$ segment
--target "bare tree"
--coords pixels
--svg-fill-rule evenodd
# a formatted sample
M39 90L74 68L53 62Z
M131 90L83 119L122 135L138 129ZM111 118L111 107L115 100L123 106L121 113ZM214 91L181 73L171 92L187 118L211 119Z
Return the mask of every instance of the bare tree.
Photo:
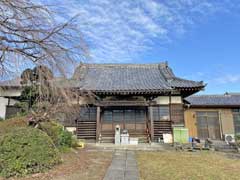
M7 71L11 71L19 64L23 64L23 65L31 63L44 64L56 70L62 74L66 73L67 65L74 63L78 61L87 55L87 49L80 32L75 23L75 17L64 23L59 23L57 20L60 16L56 13L52 11L46 6L40 4L36 4L28 0L1 0L0 3L0 73L2 74Z
M74 17L68 21L63 23L59 22L60 17L47 6L41 4L37 4L28 0L0 0L0 76L7 72L10 72L16 69L19 64L27 68L33 65L44 65L51 69L55 75L61 75L65 77L69 70L71 71L75 64L87 57L88 54L87 47L83 40L81 33L77 27ZM50 114L55 111L52 109L58 109L57 105L61 104L65 101L73 98L77 99L78 93L66 87L56 87L54 81L49 81L46 86L42 83L39 87L40 91L48 92L52 94L47 96L47 97L51 97L52 107L47 109ZM38 72L38 75L42 73L42 77L46 76L45 70L44 72ZM24 76L28 75L31 70L28 69ZM38 98L46 100L47 99L46 98ZM52 77L52 73L48 74ZM46 97L46 94L42 95Z

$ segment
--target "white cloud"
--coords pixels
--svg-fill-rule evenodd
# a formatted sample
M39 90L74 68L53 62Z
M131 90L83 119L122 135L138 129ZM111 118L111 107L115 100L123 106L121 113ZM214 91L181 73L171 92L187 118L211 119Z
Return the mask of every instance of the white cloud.
M240 83L240 74L226 74L226 75L215 79L216 82L220 84L224 84L235 83Z
M240 75L239 73L235 73L227 72L229 71L225 68L222 68L216 65L216 67L211 69L211 71L207 72L196 72L192 74L184 76L184 78L188 79L199 80L205 80L203 81L214 86L224 85L229 84L233 84L240 83Z
M70 17L79 14L78 24L84 36L84 39L88 42L92 59L99 62L131 61L137 58L140 54L145 52L153 47L155 42L164 43L179 35L183 34L188 30L188 26L191 26L195 24L203 18L223 9L228 9L234 5L227 0L217 0L213 1L201 0L173 0L169 1L151 0L64 0L57 0L53 3L57 4L58 8L61 12L64 18ZM51 0L43 2L46 3L51 4Z

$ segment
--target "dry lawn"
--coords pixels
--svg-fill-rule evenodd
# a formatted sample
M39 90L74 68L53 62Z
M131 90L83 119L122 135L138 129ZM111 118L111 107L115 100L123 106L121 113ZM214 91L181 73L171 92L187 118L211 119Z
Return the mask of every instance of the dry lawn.
M227 158L224 154L220 153L210 152L197 152L193 153L187 152L138 152L137 157L141 180L176 180L181 179L188 180L199 180L197 179L206 180L236 180L240 179L240 159L233 159Z
M89 152L85 150L73 150L73 151L66 153L62 155L63 163L55 167L49 171L45 173L42 173L36 174L21 178L11 178L7 180L64 180L99 180L103 179L104 176L107 169L111 162L112 158L112 153L110 152L96 152L98 151ZM4 180L2 179L0 178L0 180Z

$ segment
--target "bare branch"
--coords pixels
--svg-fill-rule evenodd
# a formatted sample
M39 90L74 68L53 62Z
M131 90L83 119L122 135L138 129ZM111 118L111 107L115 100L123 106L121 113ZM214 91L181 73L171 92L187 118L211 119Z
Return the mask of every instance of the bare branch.
M26 0L2 0L0 3L0 58L1 66L6 66L6 64L14 64L21 59L25 64L30 63L34 63L54 66L53 68L57 69L60 73L64 73L59 69L65 69L61 65L71 64L79 61L81 57L87 56L87 47L79 30L74 23L76 17L74 17L68 21L63 23L59 23L55 20L56 14L51 11L48 7L40 4L34 4L33 2Z
M13 72L22 63L26 69L34 65L38 67L37 72L38 76L45 79L46 74L51 76L51 73L42 66L43 65L59 76L66 77L69 66L73 67L74 63L79 63L82 57L87 57L88 53L88 50L81 33L77 27L78 27L75 23L76 16L66 22L58 23L55 18L57 14L52 11L46 6L40 4L36 4L28 0L1 0L0 3L0 77L5 73ZM46 101L51 104L51 108L47 109L48 113L52 113L59 109L58 106L64 103L70 105L72 104L72 100L76 100L79 95L77 91L75 92L69 88L56 86L56 84L53 79L45 81L40 80L38 85L34 84L38 89L38 96L37 100L39 104Z

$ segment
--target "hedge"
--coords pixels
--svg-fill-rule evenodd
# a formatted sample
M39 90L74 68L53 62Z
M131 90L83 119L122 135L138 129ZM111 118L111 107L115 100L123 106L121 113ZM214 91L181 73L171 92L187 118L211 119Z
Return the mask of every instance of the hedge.
M35 173L42 172L52 167L60 162L60 158L59 153L50 137L44 132L38 129L29 127L22 127L20 128L13 128L12 131L0 136L0 175L4 177L19 176L23 176L29 174Z

